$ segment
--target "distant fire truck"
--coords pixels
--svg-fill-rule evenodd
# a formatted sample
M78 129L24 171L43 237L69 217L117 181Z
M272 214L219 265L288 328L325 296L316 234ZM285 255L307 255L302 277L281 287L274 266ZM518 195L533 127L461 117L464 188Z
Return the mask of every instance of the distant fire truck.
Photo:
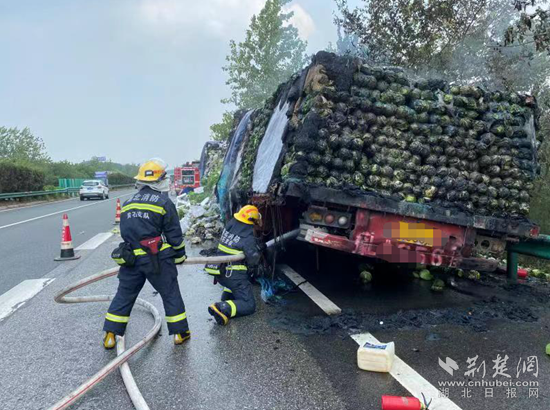
M200 187L200 179L199 162L190 162L192 163L187 163L183 166L174 168L174 187L177 193L179 194L191 191L196 188Z

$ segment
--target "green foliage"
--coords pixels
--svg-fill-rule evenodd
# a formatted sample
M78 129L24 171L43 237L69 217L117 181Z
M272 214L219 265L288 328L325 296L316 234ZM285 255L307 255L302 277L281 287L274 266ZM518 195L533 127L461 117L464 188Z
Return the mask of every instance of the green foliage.
M514 8L521 13L519 18L506 30L504 45L510 45L514 43L523 44L529 44L533 46L537 52L550 52L550 13L547 8L544 9L539 6L547 6L550 2L547 0L514 0ZM531 11L535 5L538 5L537 10Z
M92 175L97 171L118 172L132 177L138 174L139 164L122 164L110 161L103 162L99 161L95 156L90 160L84 161L78 165L83 167L89 171L92 170Z
M210 127L211 133L211 138L216 141L228 141L231 133L234 127L234 112L227 111L223 114L222 121L219 123L214 124Z
M52 161L48 155L42 139L33 135L29 128L23 129L0 127L0 159L6 172L2 176L0 188L3 192L17 192L33 190L42 190L44 185L58 187L58 178L93 178L96 171L107 171L111 173L109 179L111 184L127 184L133 182L132 176L136 175L139 167L135 164L121 164L110 161L101 162L95 157L90 160L79 163L72 163L68 161ZM28 181L23 180L23 176L29 177ZM9 178L14 178L13 182L9 182Z
M304 67L306 59L305 51L307 44L299 38L298 30L288 22L294 13L285 13L282 8L290 0L268 0L258 16L253 16L243 42L237 43L233 40L230 41L230 53L226 58L228 64L223 69L230 75L227 84L231 87L232 94L230 98L221 102L230 103L241 109L249 109L261 107L266 99L270 97L277 88L279 84L287 80L293 74Z
M491 0L375 0L363 0L364 6L350 9L346 0L335 0L342 16L336 18L336 22L344 28L345 32L356 36L361 44L366 48L371 59L376 62L392 64L416 68L433 61L435 57L441 57L448 53L450 48L461 41L468 33L475 29L485 7Z
M205 183L203 185L205 188L205 192L208 192L209 194L213 194L220 176L223 164L223 158L220 158L220 161L212 166Z
M193 204L198 204L208 197L214 196L214 191L220 176L223 164L223 160L221 157L219 162L213 165L207 177L203 179L202 184L204 191L203 193L199 194L192 192L188 194L189 201Z
M0 193L6 193L32 191L40 191L44 189L45 181L45 174L39 170L29 165L12 161L0 160Z
M133 176L137 175L138 166L133 164L120 164L112 162L100 162L96 160L91 160L78 163L72 163L68 161L48 162L34 165L46 174L46 184L58 186L58 178L82 178L86 179L90 178L94 178L95 172L100 171L109 171L109 183L114 185L134 183Z
M46 152L44 143L40 138L33 135L28 127L21 130L17 128L12 128L0 127L0 159L6 159L24 161L40 162L49 161L49 158Z
M206 192L200 193L190 192L188 195L189 200L191 204L196 205L200 204L201 202L209 196Z
M131 184L135 182L134 178L120 172L114 172L108 175L109 183L111 185L118 185Z

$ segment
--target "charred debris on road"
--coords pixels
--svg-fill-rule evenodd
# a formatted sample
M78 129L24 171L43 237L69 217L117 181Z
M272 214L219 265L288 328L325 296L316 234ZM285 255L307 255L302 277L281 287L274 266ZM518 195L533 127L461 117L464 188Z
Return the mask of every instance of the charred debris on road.
M515 323L535 323L547 314L550 301L550 288L546 285L524 284L509 286L499 277L490 274L482 276L481 281L471 281L464 279L461 284L462 289L458 292L469 294L459 304L451 306L441 306L437 301L438 296L447 298L453 295L447 294L446 296L429 293L430 282L415 282L413 291L401 281L392 276L392 283L377 287L377 293L394 292L400 283L408 289L408 301L404 301L402 306L393 306L382 313L373 313L361 308L345 308L339 316L329 316L322 314L314 316L295 312L287 306L276 308L285 310L283 315L280 311L275 311L270 322L274 327L286 330L296 334L315 335L340 334L344 337L350 334L383 330L426 330L433 331L444 325L462 327L475 332L491 332L496 324ZM425 300L424 307L411 308L416 297L433 298L433 300ZM365 300L373 296L373 289L363 289ZM384 302L371 300L371 302L379 305Z

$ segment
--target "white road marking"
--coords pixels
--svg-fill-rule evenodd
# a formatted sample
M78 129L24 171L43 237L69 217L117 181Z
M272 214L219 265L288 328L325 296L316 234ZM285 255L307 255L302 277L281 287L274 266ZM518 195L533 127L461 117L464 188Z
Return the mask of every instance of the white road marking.
M303 277L287 265L280 265L282 272L296 285L309 297L326 313L329 315L337 315L341 313L341 309L336 305L317 289L303 278Z
M55 201L45 201L37 204L25 206L26 205L18 206L14 207L0 210L0 213L19 210L32 208L45 205L63 203L63 202L74 201L78 199L79 198L70 198L68 199L61 200Z
M37 294L56 278L42 278L40 279L26 280L21 283L0 296L0 322L10 315L23 305L30 299Z
M400 358L395 355L393 366L390 374L412 395L423 402L422 392L428 402L432 400L430 407L431 410L462 410L456 404L449 399L444 397L440 397L440 392L436 387L431 384ZM317 304L327 315L332 315L341 313L341 309L337 306L318 290L290 267L286 265L280 265L282 272L297 285L302 284L298 287ZM371 333L365 333L357 335L350 335L360 346L368 341L375 344L381 344Z
M428 402L432 400L430 407L431 410L461 410L456 404L446 397L440 397L440 391L397 356L395 356L392 368L390 374L408 391L415 397L423 401L422 393ZM350 336L361 346L367 342L375 344L381 344L371 333L365 333Z
M105 201L100 201L93 203L79 206L67 209L36 217L27 220L21 221L6 225L0 226L0 230L3 229L14 226L30 222L51 216L69 212L70 211L79 209L91 206L94 206L108 202L114 201L115 199L120 198L127 196L133 195L135 193L130 193L128 194L122 195L118 197L115 197Z
M104 242L110 238L113 234L112 232L107 232L103 233L100 233L90 239L76 248L75 250L91 250L95 249L99 246Z

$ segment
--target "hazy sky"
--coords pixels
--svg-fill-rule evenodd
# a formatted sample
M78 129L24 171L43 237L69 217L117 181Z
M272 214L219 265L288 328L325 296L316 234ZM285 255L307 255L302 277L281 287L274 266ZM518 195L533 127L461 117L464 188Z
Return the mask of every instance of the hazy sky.
M225 107L218 101L229 95L222 69L228 49L229 39L241 40L253 14L259 12L266 0L0 0L0 126L30 127L34 134L43 138L50 155L57 160L79 161L104 155L116 162L140 162L152 156L161 156L172 166L198 157L203 144L209 138L209 125L220 120ZM294 21L302 37L309 42L308 53L314 53L336 39L333 17L334 0L295 0L289 5L296 13Z

